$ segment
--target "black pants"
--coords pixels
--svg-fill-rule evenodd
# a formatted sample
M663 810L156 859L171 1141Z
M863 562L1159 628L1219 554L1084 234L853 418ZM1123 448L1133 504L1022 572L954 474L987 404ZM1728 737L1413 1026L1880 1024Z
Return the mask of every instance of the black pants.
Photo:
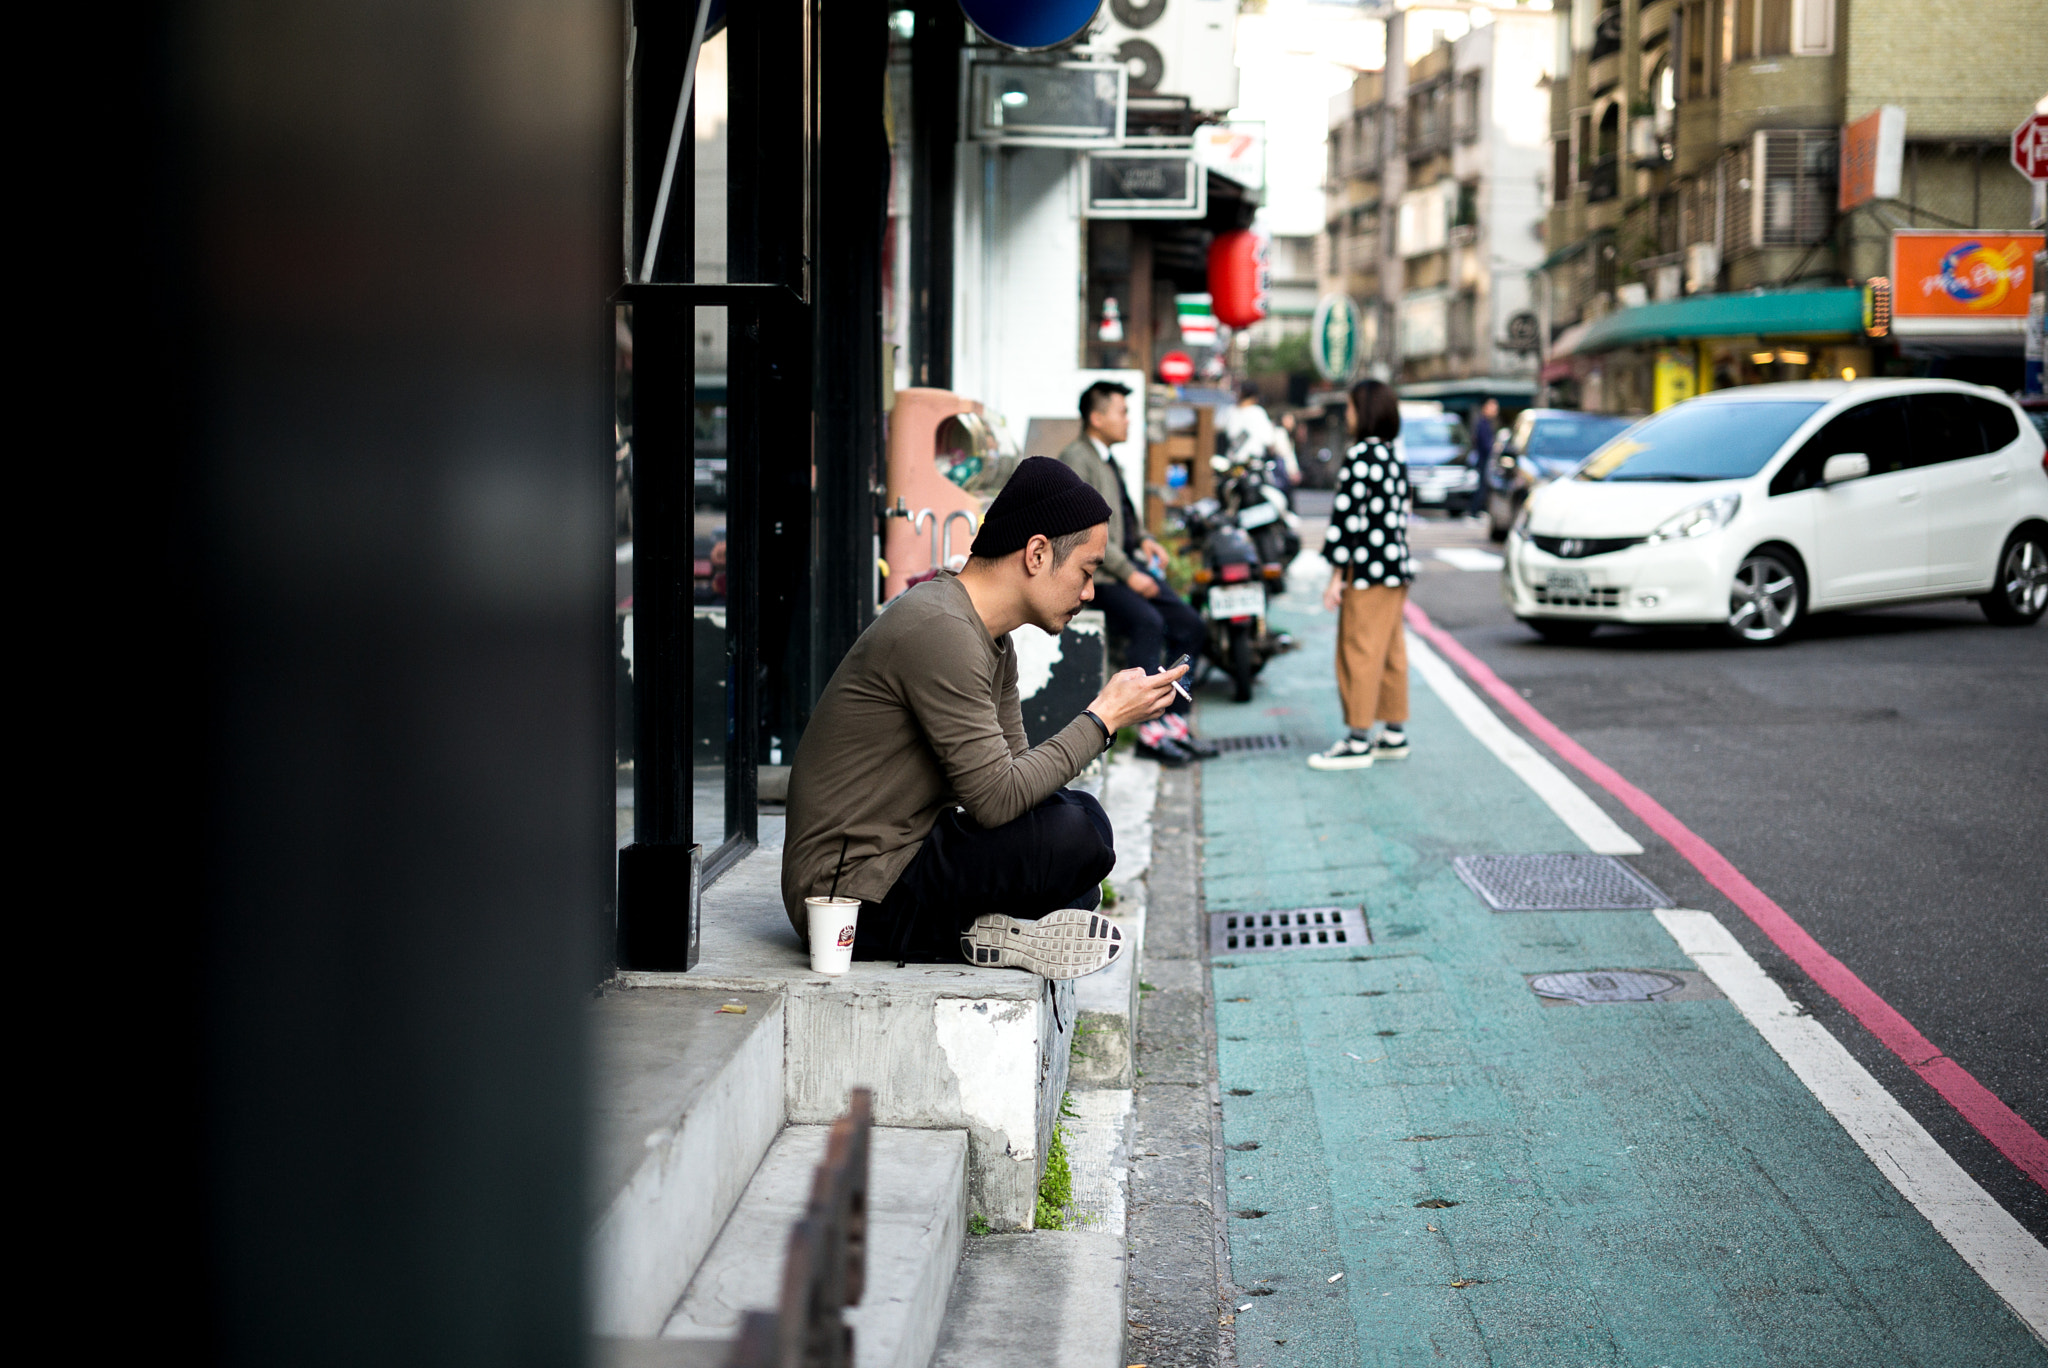
M1013 821L992 829L979 826L957 809L943 813L917 855L880 903L864 903L858 919L854 958L954 962L960 959L958 933L978 916L991 913L1032 920L1062 908L1095 909L1102 883L1115 864L1112 826L1098 801L1088 794L1063 789Z
M1200 614L1162 582L1157 597L1149 599L1122 584L1095 583L1093 604L1101 609L1112 631L1127 638L1126 665L1154 672L1181 653L1189 656L1191 665L1200 661L1206 632ZM1175 695L1170 711L1185 714L1191 708L1188 700Z

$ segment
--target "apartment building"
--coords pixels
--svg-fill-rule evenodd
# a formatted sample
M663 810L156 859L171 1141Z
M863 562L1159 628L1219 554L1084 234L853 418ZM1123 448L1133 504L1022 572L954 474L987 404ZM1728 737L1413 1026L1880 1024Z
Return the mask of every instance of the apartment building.
M1559 0L1550 118L1548 245L1536 292L1547 347L1543 376L1554 400L1610 411L1650 411L1702 390L1776 380L1881 374L1944 374L2017 388L2025 318L1911 319L1903 263L1935 233L1976 240L1994 274L2031 277L2029 184L2007 163L2006 140L2048 85L2048 29L2032 0ZM1899 326L1886 328L1882 300L1895 286ZM1999 292L2024 299L2031 285L2008 277ZM1842 184L1844 136L1851 140L1851 185Z
M1537 362L1528 278L1544 257L1547 94L1555 45L1550 9L1545 5L1441 4L1385 8L1387 63L1382 70L1361 72L1349 90L1333 100L1327 181L1327 224L1319 255L1324 290L1349 293L1360 303L1366 334L1362 350L1374 372L1399 382L1404 394L1442 397L1460 407L1489 392L1512 402L1533 392Z

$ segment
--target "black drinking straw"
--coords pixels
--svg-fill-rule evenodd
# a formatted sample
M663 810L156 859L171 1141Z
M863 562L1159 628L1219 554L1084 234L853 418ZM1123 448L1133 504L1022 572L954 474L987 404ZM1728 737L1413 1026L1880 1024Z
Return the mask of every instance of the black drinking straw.
M842 851L828 897L836 898L837 885L842 874L850 837L850 831L842 839Z

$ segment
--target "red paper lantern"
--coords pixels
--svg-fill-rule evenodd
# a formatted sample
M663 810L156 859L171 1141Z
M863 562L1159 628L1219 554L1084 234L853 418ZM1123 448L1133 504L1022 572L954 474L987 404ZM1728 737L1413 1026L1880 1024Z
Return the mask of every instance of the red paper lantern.
M1267 316L1269 278L1265 238L1249 230L1237 230L1217 235L1212 242L1208 257L1208 278L1214 316L1220 322L1235 329L1245 327Z
M1161 357L1158 368L1160 381L1168 384L1179 385L1188 383L1195 377L1196 369L1193 359L1184 351L1175 350L1168 352Z

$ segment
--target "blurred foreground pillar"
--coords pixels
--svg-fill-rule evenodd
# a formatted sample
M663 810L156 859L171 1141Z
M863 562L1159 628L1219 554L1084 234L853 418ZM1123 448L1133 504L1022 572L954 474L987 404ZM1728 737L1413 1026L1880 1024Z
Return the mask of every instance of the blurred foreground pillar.
M375 3L203 0L170 9L160 52L166 210L160 245L184 414L165 459L178 460L197 579L204 753L192 793L205 880L196 1009L202 1014L204 1272L214 1360L232 1364L573 1364L581 1354L583 998L600 976L610 928L612 821L609 295L618 285L620 7L584 0Z

